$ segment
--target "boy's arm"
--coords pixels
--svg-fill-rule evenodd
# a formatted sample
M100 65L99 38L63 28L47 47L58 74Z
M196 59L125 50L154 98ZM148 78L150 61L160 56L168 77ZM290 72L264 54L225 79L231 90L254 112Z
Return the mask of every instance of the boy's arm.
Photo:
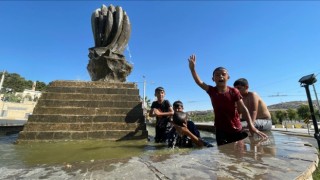
M257 94L253 92L252 93L252 101L249 102L253 103L248 107L251 109L248 109L250 114L251 119L253 124L255 123L257 117L258 109L259 98Z
M181 126L175 124L175 123L171 123L173 124L175 128L178 133L183 134L189 137L192 141L194 143L199 147L203 147L204 145L202 140L189 131L189 129L188 129L186 124L185 123L182 125L185 125L181 127Z
M149 112L149 116L151 117L155 117L156 115L154 112L154 108L151 108Z
M172 107L169 107L169 111L167 112L163 112L159 109L153 108L150 110L149 115L150 117L159 116L171 116L175 113L174 112Z
M241 98L238 102L237 100L237 105L240 109L243 116L246 120L251 134L253 135L255 133L263 139L269 138L268 137L268 136L262 132L255 128L252 122L249 111L248 110L244 104L243 100Z
M188 62L189 60L189 67L193 78L197 85L203 89L203 90L208 91L209 87L208 85L201 80L197 73L195 69L196 60L196 56L193 54L189 57Z
M154 103L152 103L149 113L150 118L151 117L155 117L156 115L154 111L155 110L154 105Z

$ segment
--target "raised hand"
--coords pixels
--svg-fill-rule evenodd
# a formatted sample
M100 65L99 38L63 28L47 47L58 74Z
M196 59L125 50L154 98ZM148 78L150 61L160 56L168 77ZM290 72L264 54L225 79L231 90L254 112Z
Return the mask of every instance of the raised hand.
M189 60L189 66L190 70L194 70L196 62L196 58L195 54L193 54L189 57L188 62Z

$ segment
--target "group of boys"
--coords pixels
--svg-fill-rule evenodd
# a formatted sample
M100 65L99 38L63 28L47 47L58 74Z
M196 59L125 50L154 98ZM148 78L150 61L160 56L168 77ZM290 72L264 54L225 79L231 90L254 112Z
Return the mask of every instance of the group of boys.
M263 139L268 139L267 135L261 131L270 131L272 126L270 113L268 110L266 105L257 93L248 91L249 86L248 81L243 78L236 80L233 87L228 86L227 82L230 78L227 68L221 67L216 68L213 72L212 79L215 83L215 86L208 85L200 79L195 69L196 61L196 55L191 55L188 60L191 73L194 80L199 87L206 91L209 96L210 97L215 116L214 123L217 145L219 146L225 144L242 140L248 136L247 130L249 130L252 136L256 134ZM165 91L161 86L155 89L155 95L158 100L153 102L149 114L152 117L156 117L156 127L155 142L166 142L167 140L169 146L180 146L191 147L195 144L200 147L205 146L213 146L201 139L200 134L193 122L187 120L187 115L183 111L183 105L181 101L174 102L173 109L169 101L164 99L165 95Z
M155 95L158 99L152 103L150 113L149 111L149 116L156 117L155 134L154 139L156 143L163 143L167 142L169 147L193 147L195 143L199 147L205 146L210 147L213 146L200 138L200 133L193 122L188 119L187 114L183 110L183 103L180 101L175 101L172 106L168 100L164 99L165 95L165 91L163 87L159 87L155 89ZM187 128L189 133L183 134L177 131L177 126L183 126Z

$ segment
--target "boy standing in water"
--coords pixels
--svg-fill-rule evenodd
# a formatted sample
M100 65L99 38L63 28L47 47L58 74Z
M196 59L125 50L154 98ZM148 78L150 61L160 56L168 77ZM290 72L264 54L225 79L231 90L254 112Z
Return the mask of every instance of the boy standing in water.
M155 90L155 96L157 97L157 101L154 101L151 106L151 111L150 109L149 116L152 117L156 117L155 137L155 142L157 143L162 142L166 142L167 138L167 134L169 130L170 126L170 118L174 113L173 109L169 101L164 99L165 95L165 91L163 87L157 87Z
M248 110L242 101L242 97L240 93L237 89L227 86L227 81L230 79L227 69L220 67L216 68L213 72L212 80L215 82L216 86L208 85L201 80L197 73L195 69L196 61L196 55L191 55L188 60L191 73L194 80L198 86L207 92L211 99L211 102L214 109L216 134L217 146L237 141L243 139L249 135L241 129L242 128L238 111L241 111L247 121L249 130L253 136L254 132L256 134L263 139L268 137L262 132L261 132L254 127Z
M234 82L234 87L238 89L243 97L243 101L246 107L247 107L251 117L252 122L256 128L262 131L270 131L272 127L272 124L271 115L267 107L267 106L262 99L256 92L252 92L248 90L249 86L247 79L244 78L240 78ZM247 125L246 121L242 121L244 122L241 122L243 127L247 127Z

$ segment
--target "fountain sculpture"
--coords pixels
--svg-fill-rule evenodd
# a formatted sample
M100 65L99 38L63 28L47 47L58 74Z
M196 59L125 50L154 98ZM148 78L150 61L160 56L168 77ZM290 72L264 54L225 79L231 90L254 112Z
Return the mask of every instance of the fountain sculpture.
M89 48L89 63L87 67L92 81L87 82L77 81L54 81L49 84L47 91L42 94L33 112L23 130L19 133L18 142L28 141L55 141L76 140L97 139L112 140L135 139L146 139L148 135L143 113L142 104L136 84L125 82L132 69L132 65L126 62L123 52L128 42L131 30L129 18L124 10L120 7L108 6L102 5L102 7L94 11L92 15L92 27L95 44L95 47Z

